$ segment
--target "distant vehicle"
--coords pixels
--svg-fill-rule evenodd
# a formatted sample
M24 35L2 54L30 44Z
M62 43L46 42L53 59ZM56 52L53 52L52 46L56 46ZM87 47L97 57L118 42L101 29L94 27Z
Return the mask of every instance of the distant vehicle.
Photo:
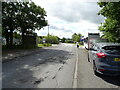
M100 34L98 33L88 33L88 39L85 40L84 45L86 49L90 49L92 47L93 43L96 43L94 42L98 39L100 39Z
M108 75L115 76L120 75L120 43L96 43L95 45L94 43L94 47L93 45L89 51L88 58L88 59L92 64L94 72L96 73L94 74L99 74L97 73Z

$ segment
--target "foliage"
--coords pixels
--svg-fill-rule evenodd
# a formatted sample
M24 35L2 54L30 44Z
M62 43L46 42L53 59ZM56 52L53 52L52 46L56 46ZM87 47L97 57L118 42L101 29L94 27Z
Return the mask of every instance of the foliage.
M76 34L75 32L72 36L72 40L78 42L79 42L82 35L80 34Z
M21 7L19 7L19 12L17 13L17 17L16 17L18 22L20 23L18 23L21 29L22 27L23 31L25 29L30 31L33 30L38 29L39 31L42 27L47 25L47 22L45 20L46 13L43 7L42 9L41 7L36 5L32 2L33 3L24 2L23 3L19 3L17 4Z
M14 32L13 35L14 38L21 39L22 38L20 34L16 32Z
M103 38L105 38L112 42L119 42L120 38L120 28L118 24L118 21L117 20L113 20L113 19L108 18L104 21L106 22L100 26L99 29L99 30L103 32L104 36Z
M69 43L75 43L71 40L67 40L64 42Z
M65 43L66 39L64 36L61 40L62 43Z
M51 46L53 45L49 43L45 43L43 44L38 44L38 47L46 47Z
M16 13L17 9L18 8L16 8L14 3L8 2L10 3L4 2L2 4L2 31L3 29L2 33L4 37L5 36L6 37L7 45L10 45L11 47L13 40L13 32L14 30L17 26L15 17L16 17L15 11Z
M65 43L74 43L74 41L72 39L68 38L66 38Z
M105 38L112 42L120 42L120 14L119 16L120 12L120 2L99 2L98 5L102 8L99 12L98 15L104 15L102 16L106 17L106 19L104 23L100 25L102 26L99 27L99 30L103 32L104 36L104 38Z
M56 36L51 35L47 35L45 38L47 43L56 44L60 43L59 42L58 37Z
M52 46L52 44L50 43L44 43L43 46L48 47L48 46Z
M35 28L36 29L40 30L43 27L47 25L47 21L45 19L46 13L43 7L42 9L41 7L36 5L32 2L31 3L29 2L3 2L2 5L2 20L3 24L2 22L3 30L3 36L5 36L7 41L7 45L12 45L13 35L14 30L20 31L22 34L22 39L23 45L25 41L24 40L25 37L24 37L27 33L28 35L30 34L34 35ZM10 37L10 41L9 39Z

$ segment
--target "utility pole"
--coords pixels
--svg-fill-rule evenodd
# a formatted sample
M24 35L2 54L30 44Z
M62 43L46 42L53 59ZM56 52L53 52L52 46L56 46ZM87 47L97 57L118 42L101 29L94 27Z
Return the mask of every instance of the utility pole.
M49 23L48 26L48 43L50 43L49 40Z
M48 38L49 36L49 23L48 25Z

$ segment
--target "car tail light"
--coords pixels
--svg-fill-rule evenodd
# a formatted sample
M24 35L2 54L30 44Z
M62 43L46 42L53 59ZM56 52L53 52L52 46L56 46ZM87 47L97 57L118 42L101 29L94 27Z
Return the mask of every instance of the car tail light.
M105 71L105 69L97 69L100 71Z
M106 54L102 53L97 53L96 56L97 54L98 58L102 58L106 57Z

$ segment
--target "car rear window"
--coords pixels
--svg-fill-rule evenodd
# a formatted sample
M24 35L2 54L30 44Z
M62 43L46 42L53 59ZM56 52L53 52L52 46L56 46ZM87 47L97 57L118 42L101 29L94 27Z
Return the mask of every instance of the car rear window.
M105 50L120 50L120 46L106 46L102 48Z
M120 54L120 46L106 46L101 49L104 49L105 52L111 54Z

